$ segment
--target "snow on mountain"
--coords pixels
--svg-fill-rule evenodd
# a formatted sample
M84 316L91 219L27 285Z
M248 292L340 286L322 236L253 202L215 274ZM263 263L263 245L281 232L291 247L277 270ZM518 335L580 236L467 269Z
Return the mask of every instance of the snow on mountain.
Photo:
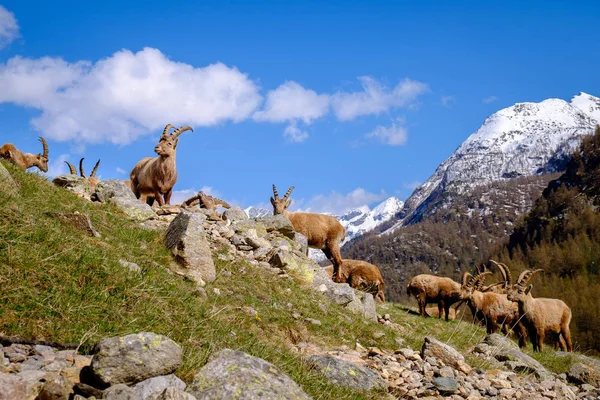
M250 219L251 218L261 218L266 216L273 215L273 210L250 206L244 210Z
M578 145L584 135L593 133L594 127L600 120L600 99L585 93L580 93L569 102L559 99L548 99L538 103L529 102L517 104L499 111L487 118L481 127L464 141L452 155L437 168L433 175L410 196L399 215L400 220L385 232L390 232L403 225L418 220L424 208L429 202L447 192L462 193L475 187L495 181L556 171L562 168L560 161L565 159Z

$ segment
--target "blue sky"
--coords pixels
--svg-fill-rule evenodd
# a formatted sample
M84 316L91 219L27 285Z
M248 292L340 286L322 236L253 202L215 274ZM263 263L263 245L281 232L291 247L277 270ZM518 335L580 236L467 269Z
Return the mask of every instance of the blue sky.
M100 157L100 177L125 179L139 158L154 155L153 148L165 124L191 125L195 130L181 135L177 158L179 178L175 188L180 199L202 188L240 206L268 205L273 182L282 193L293 184L295 206L319 212L340 212L365 204L373 205L391 195L404 199L492 113L515 103L556 97L568 100L580 91L600 96L599 78L600 6L597 2L538 1L370 2L254 2L250 1L162 2L153 1L49 2L0 1L0 143L11 142L26 151L39 152L38 135L48 138L53 174L66 172L63 159L76 163L83 156L88 171Z

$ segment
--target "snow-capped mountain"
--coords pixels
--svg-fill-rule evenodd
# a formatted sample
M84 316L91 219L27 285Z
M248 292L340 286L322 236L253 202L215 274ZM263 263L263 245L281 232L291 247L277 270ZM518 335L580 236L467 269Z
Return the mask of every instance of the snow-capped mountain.
M268 209L257 207L250 206L244 210L250 219L251 218L260 218L274 214L272 209Z
M464 141L452 155L438 167L434 174L409 197L400 213L398 222L385 232L390 232L403 225L419 220L422 212L429 203L450 192L461 193L482 185L521 176L527 176L556 171L564 168L564 162L580 142L583 136L593 133L594 128L600 121L600 98L581 92L569 102L559 99L548 99L538 103L519 103L499 111L487 118L481 127Z

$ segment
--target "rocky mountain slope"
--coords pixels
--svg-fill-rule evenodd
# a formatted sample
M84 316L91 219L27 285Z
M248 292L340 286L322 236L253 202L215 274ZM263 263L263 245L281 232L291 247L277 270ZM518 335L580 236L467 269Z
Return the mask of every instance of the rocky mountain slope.
M511 179L515 177L537 175L564 170L565 162L584 136L592 133L595 126L600 120L600 98L581 93L568 102L560 99L548 99L538 103L519 103L499 111L487 118L481 127L464 141L452 155L439 166L431 177L408 198L395 223L384 232L391 232L402 226L422 220L429 204L452 193L463 193L476 187L496 181Z

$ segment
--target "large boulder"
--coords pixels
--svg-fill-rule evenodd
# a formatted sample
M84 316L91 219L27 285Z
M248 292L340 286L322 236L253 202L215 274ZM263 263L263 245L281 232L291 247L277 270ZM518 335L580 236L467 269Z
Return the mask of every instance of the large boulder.
M17 196L19 192L18 190L18 186L12 177L9 171L0 162L0 192L12 196Z
M472 369L465 361L463 355L449 345L431 337L425 337L421 352L421 356L424 360L427 357L432 357L441 361L445 364L466 374L471 374Z
M236 399L240 400L251 399L273 400L278 399L301 400L310 398L296 383L274 365L264 360L239 351L224 349L218 353L196 374L186 391L199 399Z
M289 219L282 215L274 215L260 218L256 218L256 221L264 225L267 231L268 232L277 231L290 239L294 239L295 235L295 231L293 226Z
M165 392L166 388L172 388L184 391L187 385L183 381L173 374L170 375L153 377L145 380L134 385L133 388L136 394L136 398L143 399L155 399Z
M233 207L228 209L223 212L223 220L228 221L234 222L246 220L248 219L248 217L244 210L239 207Z
M570 381L577 384L582 384L586 383L591 385L597 388L600 388L600 371L590 366L583 363L575 363L568 372L567 376Z
M216 278L216 272L208 239L203 227L203 222L206 217L202 214L186 212L182 212L171 222L166 232L164 240L167 248L172 252L181 268L179 272L200 285L204 285L204 282L213 282Z
M483 342L476 346L475 350L483 353L490 357L492 357L501 362L503 362L505 367L517 372L530 373L534 373L539 377L550 377L551 373L544 368L539 362L521 351L516 343L503 335L497 334L490 334L485 338Z
M150 332L142 332L121 337L115 337L106 339L97 344L97 351L92 360L91 369L95 377L102 383L108 385L114 385L122 383L129 384L140 382L152 377L171 374L182 364L182 348L168 337Z
M121 180L107 180L101 182L97 185L96 190L92 197L95 200L106 203L110 203L115 205L133 221L143 222L156 217L156 214L149 205L137 199L127 183Z
M91 194L89 182L83 177L71 174L66 175L60 175L54 178L52 182L56 185L67 189L71 191L77 195L77 196L89 199Z
M321 269L316 263L303 255L292 251L278 250L273 256L270 261L271 266L281 269L295 278L304 283L313 283L316 274Z
M116 180L112 179L99 182L96 188L95 195L95 200L105 203L109 202L112 198L123 198L136 199L135 195L127 183L121 180Z
M371 369L351 363L330 355L315 355L308 357L308 361L319 373L327 378L327 380L336 385L343 386L359 391L384 390L387 386L386 382L382 379L380 375Z

